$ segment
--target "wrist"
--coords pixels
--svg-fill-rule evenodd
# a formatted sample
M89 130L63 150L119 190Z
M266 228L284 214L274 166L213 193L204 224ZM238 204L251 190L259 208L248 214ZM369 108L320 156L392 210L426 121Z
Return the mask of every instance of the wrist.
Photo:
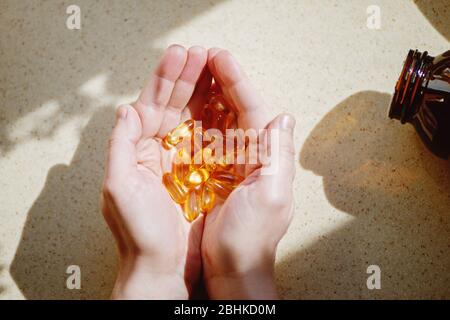
M208 258L205 263L205 281L210 299L278 299L276 287L274 267L275 259L275 251L266 251L259 254L246 254L242 253L237 256L229 257L224 257L218 261L212 261ZM209 271L214 270L214 272Z
M212 277L206 281L207 288L209 297L212 299L225 299L238 300L242 299L247 300L269 300L278 299L275 280L274 271L272 270L255 269L243 274L229 274Z
M129 257L120 259L119 268L117 277L112 294L112 299L131 299L135 300L158 299L189 299L189 293L182 275L171 272L162 272L152 264L153 259L149 257L142 257Z

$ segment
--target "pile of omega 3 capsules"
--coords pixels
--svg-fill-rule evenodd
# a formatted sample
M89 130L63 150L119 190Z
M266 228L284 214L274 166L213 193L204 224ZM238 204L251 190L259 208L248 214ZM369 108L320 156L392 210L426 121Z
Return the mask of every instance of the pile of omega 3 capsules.
M173 200L182 206L185 218L190 222L196 219L200 213L206 214L213 209L218 199L225 200L237 185L243 181L243 177L237 173L235 161L238 149L245 151L245 147L238 144L235 137L227 138L226 129L234 129L236 125L236 115L232 110L222 94L216 91L213 86L201 113L201 126L197 126L198 122L191 119L185 121L170 131L162 140L163 147L167 149L175 148L175 154L172 163L172 170L163 174L162 181ZM216 147L210 148L212 141Z

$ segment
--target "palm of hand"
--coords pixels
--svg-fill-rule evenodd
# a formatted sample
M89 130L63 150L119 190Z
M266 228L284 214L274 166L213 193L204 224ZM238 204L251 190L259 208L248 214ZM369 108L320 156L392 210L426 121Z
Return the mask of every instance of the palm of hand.
M142 208L158 208L158 210L148 210L148 214L139 221L138 227L143 229L135 232L144 236L142 246L151 245L153 252L158 252L161 257L169 252L173 253L166 265L175 267L178 274L192 287L199 279L201 268L200 246L202 223L201 218L190 224L184 217L180 206L172 200L162 183L162 173L170 169L172 165L169 152L162 147L159 138L148 138L139 140L137 147L137 159L136 180L142 193L138 202L142 202Z

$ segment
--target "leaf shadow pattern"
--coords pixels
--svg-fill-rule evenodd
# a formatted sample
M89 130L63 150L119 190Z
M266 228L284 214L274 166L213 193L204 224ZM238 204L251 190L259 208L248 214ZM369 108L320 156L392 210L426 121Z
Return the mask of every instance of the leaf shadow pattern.
M450 2L447 0L413 0L416 5L437 31L441 33L449 42L450 40Z
M132 94L141 86L148 76L149 67L160 56L161 51L153 46L156 40L224 0L166 1L112 1L102 0L98 1L80 0L76 2L81 11L81 30L69 30L66 26L68 2L59 0L55 1L37 2L7 0L0 3L0 55L2 63L0 65L0 154L7 154L16 146L31 139L41 139L52 136L62 124L76 117L88 115L92 112L92 104L86 103L86 95L79 91L83 84L99 75L108 75L105 91L116 96ZM48 103L57 105L57 110L34 124L26 133L16 136L12 134L18 122L28 114L32 114Z
M450 298L450 166L448 161L440 159L428 152L411 126L403 125L386 117L391 95L373 91L363 91L350 96L329 112L315 127L304 144L300 154L300 166L322 177L324 192L329 202L337 209L336 215L345 213L351 215L354 219L328 234L322 234L315 243L285 257L277 266L277 274L282 296L289 299L310 298L339 298L350 299L363 298L367 299L376 298L394 299L401 298ZM379 265L382 276L382 290L368 290L366 283L368 265Z

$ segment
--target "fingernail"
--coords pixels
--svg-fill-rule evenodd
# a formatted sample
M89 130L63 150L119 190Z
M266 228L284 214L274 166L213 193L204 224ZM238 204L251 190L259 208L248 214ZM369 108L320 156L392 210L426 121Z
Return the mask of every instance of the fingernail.
M290 130L292 133L296 123L295 119L292 115L288 114L282 114L279 120L280 128L284 130Z
M120 106L117 111L117 114L118 118L122 119L126 119L127 118L128 108L125 106Z

